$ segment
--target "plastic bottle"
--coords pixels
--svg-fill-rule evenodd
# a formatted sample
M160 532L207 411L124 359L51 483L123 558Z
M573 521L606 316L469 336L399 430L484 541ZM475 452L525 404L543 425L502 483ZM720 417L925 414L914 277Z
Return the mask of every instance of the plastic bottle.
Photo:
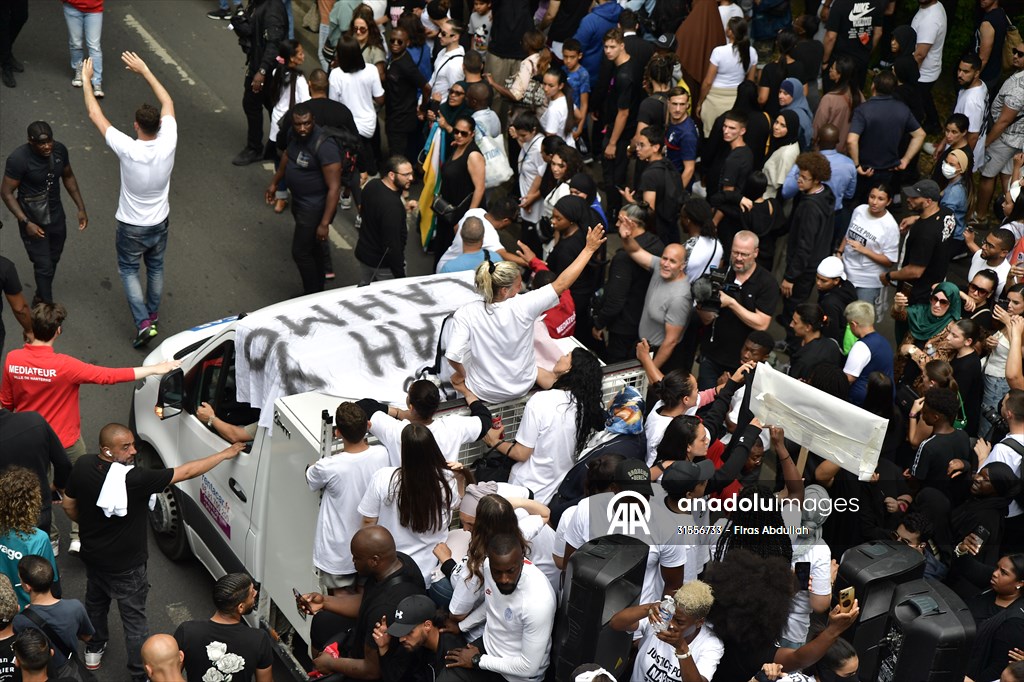
M653 628L655 632L661 632L667 629L674 616L676 606L674 598L670 596L665 596L658 606L658 611L661 621L653 624Z

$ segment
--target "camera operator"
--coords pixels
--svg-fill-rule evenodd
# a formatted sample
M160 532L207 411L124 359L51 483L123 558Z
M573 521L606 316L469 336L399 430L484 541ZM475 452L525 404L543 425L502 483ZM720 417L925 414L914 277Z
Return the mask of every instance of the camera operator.
M737 233L732 242L730 266L719 294L697 305L697 312L702 323L711 326L709 335L702 344L698 386L701 390L714 387L719 376L724 372L733 372L737 367L741 348L750 331L767 329L779 299L779 287L771 272L756 265L759 239L753 232L744 230ZM720 300L720 309L716 311L714 303Z
M1018 478L1022 475L1022 455L1024 455L1024 390L1011 389L1002 400L999 409L1008 433L1003 439L992 444L980 438L975 446L979 469L995 462L1002 462L1011 468ZM1004 524L1002 553L1020 551L1014 545L1019 546L1024 528L1024 511L1017 499L1011 501Z

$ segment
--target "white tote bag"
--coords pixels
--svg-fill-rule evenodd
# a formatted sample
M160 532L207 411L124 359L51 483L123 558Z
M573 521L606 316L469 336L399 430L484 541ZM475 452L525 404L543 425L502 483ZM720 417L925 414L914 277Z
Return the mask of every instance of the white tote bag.
M476 143L485 160L485 188L491 189L499 186L511 178L513 173L504 148L504 140L500 137L491 137L477 133Z

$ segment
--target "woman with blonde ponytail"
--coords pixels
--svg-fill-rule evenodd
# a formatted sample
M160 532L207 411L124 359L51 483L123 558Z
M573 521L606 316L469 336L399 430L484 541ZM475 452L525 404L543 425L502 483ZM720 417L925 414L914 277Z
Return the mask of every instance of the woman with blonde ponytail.
M467 387L484 402L495 403L522 397L536 384L546 389L552 386L555 378L551 371L537 367L533 343L534 324L543 313L559 303L559 298L578 278L594 254L606 240L603 229L599 224L588 229L585 247L571 264L551 284L518 296L522 286L522 278L518 265L507 261L494 262L486 261L475 270L475 285L484 300L467 304L458 310L453 317L452 335L445 354L456 374L464 377Z

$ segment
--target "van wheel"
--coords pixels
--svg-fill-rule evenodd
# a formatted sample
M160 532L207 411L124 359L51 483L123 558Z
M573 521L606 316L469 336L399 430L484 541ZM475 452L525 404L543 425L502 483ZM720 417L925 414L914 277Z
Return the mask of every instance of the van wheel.
M166 557L175 561L181 560L188 556L190 552L181 515L180 498L181 492L174 486L169 485L162 491L156 494L156 505L148 513L149 524L152 529L157 546ZM143 443L138 446L136 457L137 463L144 468L159 470L166 468L152 447L147 443Z

